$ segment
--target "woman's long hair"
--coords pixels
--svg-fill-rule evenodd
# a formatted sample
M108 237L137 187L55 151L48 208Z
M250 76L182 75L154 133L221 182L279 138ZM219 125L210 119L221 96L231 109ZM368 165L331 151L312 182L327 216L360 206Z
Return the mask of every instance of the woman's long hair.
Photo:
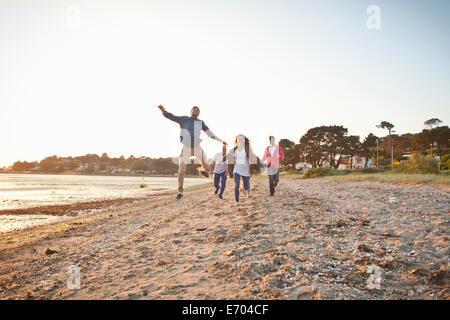
M239 136L243 136L245 140L245 150L248 163L250 166L250 140L245 136L246 135L240 134L236 136L235 141L235 146L234 150L236 150L238 143L238 138Z
M244 135L240 134L236 136L235 141L235 147L228 152L227 157L229 169L229 174L230 178L233 178L233 168L235 164L236 161L235 156L235 152L237 148L238 140L239 135L244 137L244 142L247 161L249 165L250 169L250 173L260 173L261 171L261 162L260 160L253 152L250 145L250 140ZM255 159L254 164L250 161L254 159Z
M223 159L222 157L223 162L224 164L227 160L227 149L226 145L223 145L222 152Z

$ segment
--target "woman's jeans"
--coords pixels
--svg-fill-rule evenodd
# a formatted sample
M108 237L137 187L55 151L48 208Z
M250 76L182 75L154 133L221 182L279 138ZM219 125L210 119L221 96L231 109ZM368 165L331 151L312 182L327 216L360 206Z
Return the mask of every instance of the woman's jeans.
M240 186L240 178L242 177L244 185L244 189L246 190L249 195L250 193L250 177L242 176L236 173L234 173L235 191L235 201L238 202L239 202Z
M217 189L219 189L219 183L221 180L220 190L219 195L223 195L224 190L225 190L227 178L225 170L223 173L214 173L214 187Z

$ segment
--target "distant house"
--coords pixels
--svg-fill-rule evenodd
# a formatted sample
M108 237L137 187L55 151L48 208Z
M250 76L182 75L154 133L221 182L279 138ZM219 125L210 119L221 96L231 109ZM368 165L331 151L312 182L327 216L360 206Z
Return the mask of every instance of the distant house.
M81 163L79 167L74 169L76 170L74 171L81 172L85 171L88 167L88 163Z
M365 167L369 168L376 167L376 163L373 161L371 160L373 159L367 159L366 161L366 157L362 157L361 159L363 159L362 166L362 168L366 168Z
M342 159L337 169L340 170L346 170L350 169L351 162L350 159L344 159L343 161Z
M107 169L106 169L109 174L114 174L122 172L123 170L122 168L114 166L107 166Z
M312 168L312 166L305 162L300 162L295 164L295 169L297 170L306 171Z
M354 156L353 158L346 159L342 160L339 166L338 165L338 170L350 170L352 165L354 169L358 169L375 167L376 165L372 160L365 157Z
M321 165L321 167L330 167L330 161L328 160L324 160Z

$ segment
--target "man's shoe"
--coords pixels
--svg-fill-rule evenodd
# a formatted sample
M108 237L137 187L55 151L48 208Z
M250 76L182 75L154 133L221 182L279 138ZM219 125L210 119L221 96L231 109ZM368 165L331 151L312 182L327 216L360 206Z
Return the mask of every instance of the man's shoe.
M223 200L223 198L222 194L219 194L218 198L219 196L219 199Z
M183 196L183 195L180 191L180 193L178 193L177 197L176 195L176 200L180 200Z
M216 188L215 191L216 196L220 188Z

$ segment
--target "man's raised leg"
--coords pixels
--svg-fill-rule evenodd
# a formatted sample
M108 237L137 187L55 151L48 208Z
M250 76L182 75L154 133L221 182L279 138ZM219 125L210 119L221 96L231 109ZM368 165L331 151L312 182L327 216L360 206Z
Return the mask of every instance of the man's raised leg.
M186 170L186 162L184 159L184 154L183 149L182 151L179 158L178 177L178 190L179 194L177 196L177 200L181 199L183 191L184 181L184 177Z
M203 149L199 146L194 147L195 157L199 160L201 164L200 173L206 177L209 177L208 170L209 172L210 167L208 163L207 162L207 156Z

